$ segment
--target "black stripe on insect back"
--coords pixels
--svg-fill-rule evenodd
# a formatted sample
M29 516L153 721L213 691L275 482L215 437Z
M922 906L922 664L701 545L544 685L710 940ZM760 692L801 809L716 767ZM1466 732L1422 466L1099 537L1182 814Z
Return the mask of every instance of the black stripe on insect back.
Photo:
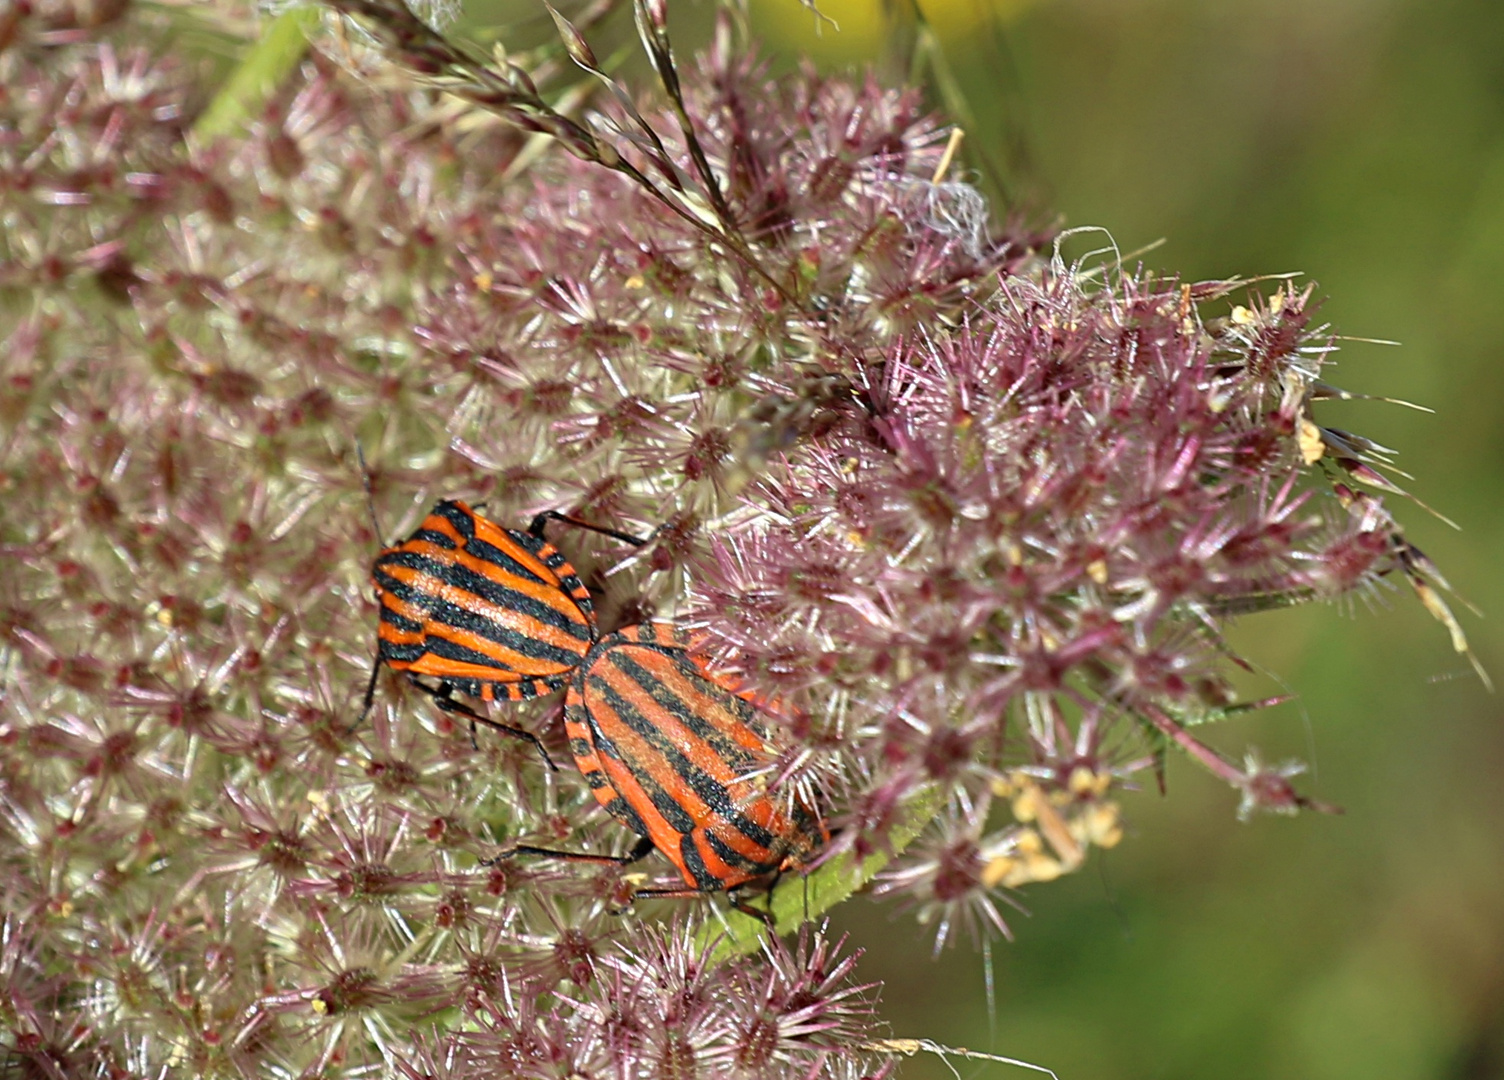
M530 660L548 661L563 667L573 667L578 661L579 653L544 642L519 631L512 630L489 619L447 602L442 602L434 606L427 636L429 651L449 659L511 670L511 665L505 660L471 648L445 636L441 627L467 632Z
M380 619L382 627L378 634L378 661L414 662L425 652L425 626L422 621L408 618L392 608L384 594L380 608Z
M777 868L783 857L781 852L776 854L765 846L762 859L755 859L725 843L717 833L703 829L698 836L726 865L754 875L761 874ZM692 838L686 837L686 842Z
M641 788L672 830L677 833L687 833L695 827L695 823L683 806L661 787L652 776L643 770L630 767L623 759L621 752L613 740L601 731L593 715L589 719L597 752L622 764L623 768ZM644 835L648 835L646 828L639 830ZM609 813L617 814L608 808Z
M524 592L492 579L464 565L442 561L416 551L398 550L379 558L373 570L378 586L405 602L427 610L435 610L443 601L435 592L416 585L403 583L384 571L388 566L399 566L434 579L451 588L464 591L490 605L515 611L567 632L586 624L583 617L577 621L569 619L564 613ZM500 564L502 570L527 582L537 583L540 589L558 589L556 584L545 582L507 557L504 563L500 560L489 560Z
M592 674L590 680L592 689L602 697L619 719L663 758L667 770L685 783L716 817L731 825L751 842L766 850L773 842L773 836L764 827L744 817L725 786L694 763L668 736L661 728L618 694L606 681ZM652 796L655 805L663 809L660 798L679 812L686 824L681 827L665 812L666 817L678 832L689 832L694 825L669 793L665 792L652 776L653 770L633 769L634 776ZM608 654L623 674L628 674L620 666L623 659L619 650Z
M698 888L707 892L720 890L723 886L722 881L707 868L692 835L686 834L680 840L680 856L686 869Z
M656 676L632 659L629 648L616 648L604 654L616 670L649 696L661 708L705 743L706 749L726 766L728 772L740 776L754 768L757 762L746 749L708 723ZM619 698L609 682L599 684L607 690L613 709L627 725L666 758L675 774L686 781L699 797L718 814L735 815L738 809L724 785L697 765L660 725L644 715L633 705ZM761 831L759 826L749 822L750 829ZM755 838L746 829L741 829L751 839Z
M470 647L431 630L425 640L425 652L441 659L493 669L499 672L510 673L518 670L514 664L505 659ZM504 640L495 631L484 638L517 652L523 652L528 661L544 658L562 657L559 664L566 665L575 654L562 650L549 649L545 651L532 642L533 647L525 651L513 647L512 641L521 642L529 640L518 636ZM567 676L567 672L560 672L553 676L541 674L534 676L523 671L524 678L550 679L555 678L562 680Z
M453 565L446 576L447 583L453 588L462 589L488 605L514 612L556 629L588 646L591 640L590 636L580 637L577 630L590 626L583 617L572 619L564 612L532 596L495 581L467 567ZM575 654L570 663L578 663L579 655ZM550 584L549 589L558 588Z
M486 615L472 611L431 590L400 582L377 569L378 585L398 600L427 612L431 621L477 635L522 655L571 667L579 662L580 654L591 640L579 632L589 624L570 620L564 614L521 593L503 587L463 568L414 565L428 560L402 553L403 557L393 556L390 561L434 577L441 577L434 570L445 570L443 578L449 587L465 590L488 606L514 611L553 628L569 639L581 642L578 650L562 648L500 624ZM480 591L472 586L485 586L485 592Z
M465 551L476 559L496 566L506 573L542 588L551 590L560 588L558 583L544 579L516 559L509 553L480 539L472 539L466 543ZM523 534L508 533L509 538L531 554L538 556L543 543ZM539 561L553 569L548 560L539 557ZM561 566L565 561L561 555L557 560Z
M711 751L726 764L732 773L742 774L756 767L758 761L749 750L707 719L654 674L643 668L624 647L607 654L615 667L649 695L657 705L704 742ZM675 659L678 670L701 694L703 700L716 704L724 701L728 709L736 713L736 720L762 735L761 726L753 707L742 699L718 690L705 688L712 686L690 665L681 663L666 650L653 649Z
M634 832L643 837L648 837L649 833L647 827L635 809L618 794L615 798L605 805L606 811Z
M659 802L657 795L661 794L678 818L668 818L677 832L687 832L695 826L682 805L656 782L656 774L667 773L684 782L713 813L735 813L735 808L725 787L689 761L687 756L669 740L660 727L642 714L604 679L593 673L589 677L590 689L630 731L641 739L662 761L656 769L650 763L639 761L625 762L634 778L653 794L655 805ZM594 709L590 713L592 732L598 741L603 739L611 745L612 756L622 761L620 751L601 728Z
M430 513L442 517L447 520L467 543L475 538L475 518L473 512L469 512L456 501L447 499L437 502Z
M390 625L399 635L410 636L422 634L425 626L422 621L409 618L394 610L386 604L382 604L380 614L381 622Z
M449 551L457 550L460 546L450 534L441 531L421 528L401 544L402 548L415 543L425 543ZM462 544L466 542L462 540Z
M378 642L378 656L382 661L411 663L419 659L427 650L426 642L422 640L415 642L393 642L379 637Z
M499 672L510 672L514 669L507 663L487 654L458 643L441 636L430 634L425 643L426 653L446 660L493 669Z

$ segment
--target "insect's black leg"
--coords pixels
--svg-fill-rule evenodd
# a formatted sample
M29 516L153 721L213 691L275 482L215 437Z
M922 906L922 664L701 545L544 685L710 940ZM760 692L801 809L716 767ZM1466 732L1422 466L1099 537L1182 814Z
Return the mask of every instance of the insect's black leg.
M429 696L438 708L453 715L465 716L470 722L472 735L472 745L478 746L475 742L475 724L480 723L509 736L531 743L551 770L559 771L536 735L522 728L501 723L479 714L451 698L455 688L451 684L443 683L437 688L431 687L410 676L410 683Z
M472 711L468 711L460 707L458 703L454 702L452 696L455 690L453 684L446 682L441 682L433 699L442 710L453 713L467 716L470 741L473 751L479 753L477 721L480 717Z
M728 903L733 909L762 924L771 933L776 933L776 921L770 909L766 911L760 910L738 896L736 889L726 892ZM639 889L632 896L633 901L644 899L689 899L707 896L707 890L688 887L671 888Z
M544 511L535 516L528 528L528 532L539 539L543 538L546 524L551 520L564 522L579 528L609 536L638 547L648 543L657 530L646 539L589 523L556 511Z
M654 850L654 845L651 839L647 837L640 837L638 841L625 859L624 865L639 861Z
M762 923L770 933L776 931L776 921L772 912L770 892L768 906L766 911L753 907L748 901L741 899L734 889L727 894L729 905L735 910Z
M373 663L367 687L364 696L362 709L360 715L349 727L346 732L347 735L352 733L364 722L373 707L375 690L381 666L381 659L379 651Z
M517 845L489 859L481 860L481 865L492 866L519 854L533 855L570 861L604 864L629 865L643 858L654 849L651 839L643 837L630 852L622 856L563 851L528 845Z
M775 871L767 888L767 913L770 920L773 920L773 905L774 891L781 880L784 872L780 869Z
M474 752L479 753L477 726L478 714L464 708L452 699L455 687L447 682L441 682L436 691L429 691L427 686L414 682L429 693L436 705L443 711L466 716L469 722L468 726L471 745Z
M739 888L735 887L726 893L728 902L733 909L761 923L771 931L775 931L775 920L771 910L771 901L768 912L758 909L739 897ZM685 899L707 896L707 890L692 887L639 889L633 895L633 900L646 899Z

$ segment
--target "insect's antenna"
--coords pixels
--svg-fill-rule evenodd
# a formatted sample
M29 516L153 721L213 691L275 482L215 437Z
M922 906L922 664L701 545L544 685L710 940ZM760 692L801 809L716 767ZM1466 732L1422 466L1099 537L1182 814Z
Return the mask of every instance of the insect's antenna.
M376 540L381 544L383 535L378 522L374 502L373 489L369 467L364 456L361 444L356 440L355 447L366 497L367 507ZM349 726L347 734L355 731L369 714L373 705L376 687L381 667L381 657L378 649L363 699L363 707L357 720Z
M357 439L355 446L363 484L367 499L367 507L374 535L379 543L383 536L377 517L374 501L373 489L370 472L360 443Z

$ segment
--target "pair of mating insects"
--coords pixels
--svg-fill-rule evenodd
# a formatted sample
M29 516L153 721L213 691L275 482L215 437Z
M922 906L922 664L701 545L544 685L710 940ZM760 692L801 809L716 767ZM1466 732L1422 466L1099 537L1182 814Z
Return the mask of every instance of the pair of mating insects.
M629 864L658 848L678 869L687 887L637 890L632 897L680 897L735 890L804 866L830 838L818 812L798 799L778 800L767 792L767 731L755 696L741 690L690 652L686 636L670 623L646 623L601 636L589 592L565 557L543 537L548 521L562 521L639 546L647 541L552 512L540 513L525 532L505 529L458 501L440 501L412 536L381 552L371 572L380 609L379 647L364 705L369 712L382 663L404 674L442 709L532 743L551 769L555 767L535 733L479 715L451 697L457 692L485 701L519 701L567 687L564 717L570 752L600 806L642 838L627 857L583 856L520 845L509 851ZM760 918L765 916L733 898L734 907Z

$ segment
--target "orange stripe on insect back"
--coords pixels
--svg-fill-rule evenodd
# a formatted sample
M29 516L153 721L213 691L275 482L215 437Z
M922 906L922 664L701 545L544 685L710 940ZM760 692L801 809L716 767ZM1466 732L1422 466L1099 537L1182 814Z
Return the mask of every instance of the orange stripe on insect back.
M562 583L554 573L540 564L535 567L543 583L511 574L496 563L481 558L466 550L451 550L429 541L414 539L406 542L398 549L404 553L416 555L443 566L458 565L507 589L514 591L558 612L569 622L588 629L589 624L579 608L577 600L564 591ZM508 540L508 547L503 549L509 557L517 557L531 573L533 561L523 549ZM477 606L487 602L477 597L475 602Z
M426 626L428 640L438 638L469 649L484 656L495 665L493 677L517 673L512 679L502 678L498 681L515 681L517 677L547 677L572 670L574 665L543 659L518 652L498 643L491 638L448 624L434 621ZM443 663L456 663L456 661L439 659Z
M586 704L592 720L603 732L608 729L624 732L627 739L615 743L623 760L617 761L608 754L600 754L599 759L608 780L621 796L635 811L645 827L654 846L668 858L691 884L696 884L684 865L679 848L681 832L667 821L637 777L637 767L645 745L640 738L636 737L604 702L587 693ZM657 752L649 749L645 752L655 757ZM688 812L689 808L680 803L681 808Z
M542 563L542 559L558 552L553 546L544 541L537 555L520 545L502 528L490 520L477 515L474 519L476 538L505 552L529 571L546 580L557 580L555 572Z
M398 629L390 623L384 621L378 625L378 639L387 644L397 646L408 646L421 644L426 640L425 635L422 631L411 632Z
M510 684L545 677L550 673L522 674L505 670L499 667L474 664L442 658L432 653L426 653L411 662L387 661L397 670L449 680L472 679L481 682L482 700L495 700L494 696L486 697L485 692L489 683Z
M691 677L682 664L655 650L655 655L668 663L660 665L655 675L678 699L684 702L690 714L702 719L712 726L722 735L749 752L762 756L772 753L773 749L763 734L750 724L756 723L755 705L733 692L706 669L697 664L694 668L700 678Z
M555 610L571 622L589 627L574 598L564 591L562 583L554 573L545 567L539 567L542 584L511 574L495 563L478 557L466 551L453 553L454 562L508 589L513 590Z
M606 682L643 714L651 717L669 741L682 750L691 762L720 784L727 786L738 783L747 770L747 754L735 754L740 760L727 760L726 751L735 745L718 746L709 741L654 698L645 687L613 665L599 665L606 668ZM733 735L742 726L740 718L727 711L723 700L703 693L699 687L683 677L682 669L673 657L651 648L626 646L614 649L607 655L620 654L641 666L668 692L684 711L713 728L717 735L732 744L742 742Z
M409 646L422 644L426 639L422 632L413 633L397 630L387 623L382 623L378 629L378 639L386 644L396 646Z
M383 572L418 592L436 597L485 621L516 632L523 637L576 653L583 652L581 639L519 611L489 602L466 589L448 584L441 579L406 566L392 564L383 567ZM428 633L435 633L438 628L453 629L433 617L430 611L421 615ZM488 655L504 650L489 639L472 637L462 642L468 644L472 640L485 641L485 647L471 645ZM451 633L444 633L448 640L463 641Z
M675 652L667 652L660 648L643 648L651 657L639 657L635 649L633 654L640 664L651 669L656 677L670 686L675 694L687 701L693 701L693 711L724 729L736 731L738 740L749 750L760 751L766 749L766 741L761 732L746 729L750 717L756 723L756 710L764 705L762 697L753 691L739 690L740 680L713 670L704 659L689 652L688 637L681 630L661 624L628 628L637 631L653 631L660 644L665 644ZM731 697L751 707L744 711Z
M665 708L635 678L606 661L593 667L590 675L601 679L620 697L653 725L659 734L681 752L695 766L723 786L740 774L723 759L719 752ZM704 804L687 785L674 767L624 722L618 719L623 735L641 741L651 755L650 776L667 790L684 789L695 807L703 808ZM606 657L626 656L635 661L643 659L642 653L658 658L663 655L644 648L619 646L607 652ZM693 811L696 822L702 820L709 809ZM607 732L608 738L616 739L616 732ZM675 794L676 801L683 801Z
M610 784L609 777L599 756L594 749L594 742L587 727L570 718L570 708L577 705L574 698L575 692L572 687L566 700L565 726L566 736L571 742L570 751L581 774L588 777L591 773L600 773L607 781L604 787L591 787L591 792L602 808L607 808L619 795ZM574 747L577 742L590 748L583 753L577 753Z
M603 705L591 710L602 731L615 739L633 782L642 777L655 784L678 806L690 823L689 829L671 828L671 843L676 845L686 836L691 838L711 874L729 885L749 878L746 868L728 864L703 838L712 832L723 845L752 864L769 865L779 857L756 840L745 835L734 820L727 818L725 810L708 806L678 771L622 720ZM776 837L777 811L762 790L759 781L738 781L722 785L739 818L767 827L769 822L776 824L769 830ZM691 752L686 755L707 775L726 774L726 769L713 767L712 759ZM654 835L653 842L684 870L676 847L668 847L664 840ZM661 728L668 727L660 716L657 721ZM686 870L686 880L693 878Z
M378 591L378 598L383 607L406 620L420 624L426 622L430 616L427 609L404 600L388 590L382 589ZM384 631L388 626L384 621L379 628Z
M618 771L628 774L635 785L641 778L657 788L674 803L687 820L688 828L693 828L712 816L712 810L685 781L679 772L647 736L638 732L620 716L603 697L587 692L587 700L592 723L606 740L615 746L620 756L620 762L613 761L608 755L601 755L612 776ZM649 700L645 707L640 699L629 703L657 729L661 730L661 710ZM624 697L619 686L612 685L617 693ZM687 830L673 829L673 836Z
M466 539L446 516L438 514L429 514L421 524L418 530L438 533L447 537L458 547L465 543ZM410 544L416 543L420 541L411 540L400 546L405 549ZM465 511L469 512L469 508L465 507Z
M773 857L771 853L754 844L748 848L747 842L733 827L712 823L692 834L693 842L708 872L722 883L722 888L732 888L756 875L744 867L731 864L721 857L715 846L706 840L706 835L712 831L722 843L736 851L753 864L767 864Z
M473 593L457 586L443 585L435 591L450 603L530 640L583 656L589 645L588 634L583 638L568 631L510 607L494 605ZM493 644L492 648L483 651L492 652L501 648ZM446 637L449 628L445 625Z
M764 863L770 861L773 856L773 852L753 839L748 837L730 821L718 820L707 822L697 833L714 835L727 847L753 862ZM748 807L742 807L741 812L743 817L756 821L756 817L747 813ZM758 824L768 828L768 822L757 821ZM773 838L774 843L778 843L778 836L775 831Z

